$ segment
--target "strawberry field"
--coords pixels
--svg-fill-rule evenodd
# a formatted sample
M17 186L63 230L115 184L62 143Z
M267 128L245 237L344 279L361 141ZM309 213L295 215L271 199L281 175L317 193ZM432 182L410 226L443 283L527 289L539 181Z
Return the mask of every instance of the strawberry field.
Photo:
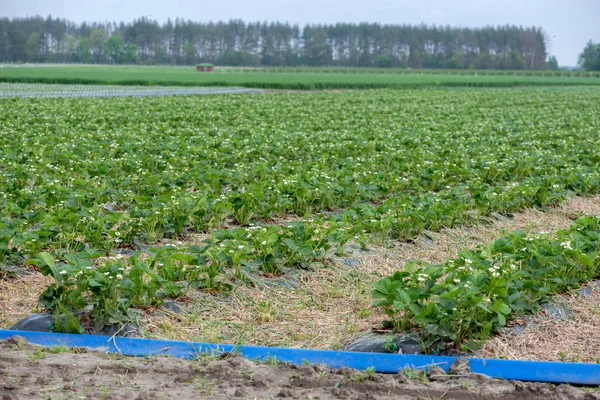
M189 296L196 291L221 294L252 283L256 275L274 279L293 269L326 268L332 257L343 256L351 244L360 249L410 241L429 231L481 223L492 214L505 215L529 207L554 207L571 195L591 195L600 191L600 90L591 86L517 89L442 89L250 94L207 96L120 98L2 98L0 106L0 279L11 279L18 268L38 269L54 281L40 296L40 304L50 312L71 317L55 319L55 329L77 333L84 329L74 313L92 305L91 317L96 328L134 320L137 313L164 301ZM413 264L376 284L373 294L377 306L383 308L394 330L419 330L428 349L447 342L458 348L469 341L483 339L520 313L535 312L541 300L600 275L596 255L600 227L596 218L580 219L571 229L552 236L529 237L519 232L438 266Z

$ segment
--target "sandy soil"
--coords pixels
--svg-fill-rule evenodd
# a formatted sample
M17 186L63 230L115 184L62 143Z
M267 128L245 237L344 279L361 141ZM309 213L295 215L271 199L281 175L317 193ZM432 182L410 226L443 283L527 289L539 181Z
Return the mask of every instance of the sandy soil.
M571 386L496 380L461 369L445 375L440 369L431 371L429 376L417 373L378 374L346 369L335 370L319 365L301 366L258 363L236 356L190 361L164 357L146 358L124 357L82 350L73 352L58 348L46 349L25 342L23 338L13 337L0 342L0 400L27 399L178 399L198 398L223 399L235 398L258 399L290 398L295 399L530 399L600 399L600 392Z

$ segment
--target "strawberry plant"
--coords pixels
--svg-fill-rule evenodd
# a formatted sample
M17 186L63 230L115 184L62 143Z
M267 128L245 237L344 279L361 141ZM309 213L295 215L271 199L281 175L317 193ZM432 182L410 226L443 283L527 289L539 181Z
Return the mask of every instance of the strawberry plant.
M373 293L375 305L384 309L393 328L406 331L417 329L428 349L439 349L449 345L459 349L473 349L493 332L504 326L508 319L527 313L538 312L541 303L549 300L551 295L575 288L600 274L600 262L597 256L600 248L600 217L581 217L568 229L557 233L554 238L546 235L528 236L519 230L473 251L462 251L457 258L447 260L444 264L430 265L407 264L404 269L376 283Z

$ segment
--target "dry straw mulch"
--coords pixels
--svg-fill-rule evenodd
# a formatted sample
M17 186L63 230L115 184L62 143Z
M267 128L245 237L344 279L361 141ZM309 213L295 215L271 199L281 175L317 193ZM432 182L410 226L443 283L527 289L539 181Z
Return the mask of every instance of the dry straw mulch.
M38 298L42 291L54 281L52 278L45 276L33 270L31 274L12 279L0 280L0 329L8 329L16 322L32 314L32 312L38 312Z
M482 349L481 356L485 357L550 361L559 361L600 363L600 287L591 284L591 293L579 293L575 291L569 294L554 297L554 303L569 312L566 318L560 318L543 311L535 315L525 330L515 335L505 334L491 338Z

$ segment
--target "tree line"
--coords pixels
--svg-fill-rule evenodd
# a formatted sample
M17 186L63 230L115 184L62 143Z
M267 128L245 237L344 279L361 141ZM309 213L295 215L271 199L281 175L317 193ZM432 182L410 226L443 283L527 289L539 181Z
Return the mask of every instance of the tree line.
M586 45L583 51L579 57L579 66L588 71L600 71L600 43L594 43L590 40Z
M239 20L224 22L200 22L178 19L161 24L144 16L129 23L76 23L59 18L37 16L24 18L0 18L0 62L94 63L103 64L157 64L190 65L203 62L229 66L322 66L478 69L546 69L557 64L555 58L547 59L548 39L541 28L506 25L479 28L421 25L394 25L371 23L310 24L302 26L278 22L246 22Z

